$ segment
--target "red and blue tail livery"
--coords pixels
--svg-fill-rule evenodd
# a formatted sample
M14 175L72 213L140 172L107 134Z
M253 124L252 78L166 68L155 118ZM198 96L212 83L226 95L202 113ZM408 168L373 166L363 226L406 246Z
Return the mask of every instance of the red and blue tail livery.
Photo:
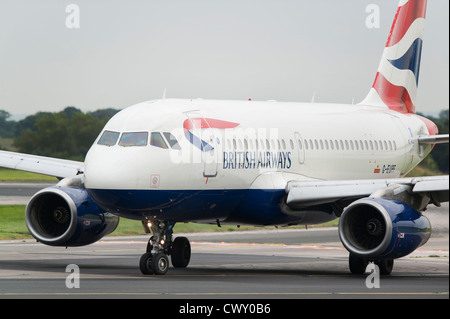
M383 106L402 113L415 113L415 101L419 78L421 56L426 13L427 0L401 0L396 14L392 26L373 86L365 100L360 104L376 106Z

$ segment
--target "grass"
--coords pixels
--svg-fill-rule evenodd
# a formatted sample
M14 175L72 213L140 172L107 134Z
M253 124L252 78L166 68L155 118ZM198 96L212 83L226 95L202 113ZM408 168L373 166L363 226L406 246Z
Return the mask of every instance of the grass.
M58 180L54 177L38 174L21 171L12 170L8 169L0 169L0 182L20 182L24 181L35 182L46 181L57 182Z
M26 226L25 217L25 205L5 205L0 207L0 240L27 239L32 238ZM221 227L217 227L217 225L210 225L191 223L177 223L174 228L174 233L207 232L216 232L239 231L249 230L274 229L274 227L259 227L243 226L239 228L236 226L224 225ZM108 236L122 236L145 235L142 225L140 221L132 220L121 218L117 229L111 234ZM325 224L314 226L333 227L337 226L338 221L336 220ZM294 226L290 228L304 228L304 226Z
M9 206L7 205L5 206L0 206L0 239L13 239L32 238L26 226L25 219L25 206L21 205L13 205Z

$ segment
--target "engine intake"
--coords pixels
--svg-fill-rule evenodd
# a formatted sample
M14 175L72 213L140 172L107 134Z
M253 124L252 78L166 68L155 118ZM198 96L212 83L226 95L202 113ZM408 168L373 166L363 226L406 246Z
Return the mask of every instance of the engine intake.
M348 251L360 257L369 259L373 258L380 259L393 259L402 257L409 254L419 247L427 242L431 234L431 228L430 223L427 218L406 204L398 200L375 198L365 198L354 202L345 209L340 219L339 226L339 235L343 244Z
M26 211L26 223L31 235L40 242L52 246L79 246L91 244L99 239L115 230L119 221L119 217L102 211L90 198L85 189L73 187L59 187L55 186L44 189L34 195L27 206Z

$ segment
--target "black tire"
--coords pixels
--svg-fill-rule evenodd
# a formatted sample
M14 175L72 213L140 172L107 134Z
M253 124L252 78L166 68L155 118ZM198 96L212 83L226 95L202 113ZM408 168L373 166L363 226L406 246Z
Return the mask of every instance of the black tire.
M153 256L149 253L146 253L141 256L139 264L140 268L142 274L147 275L151 275L153 274L152 263Z
M382 275L389 275L392 273L394 264L394 260L393 259L390 259L386 260L379 260L375 261L375 264L379 266L381 276Z
M171 257L172 265L176 268L186 268L188 265L190 261L191 255L191 248L189 240L185 237L177 237L174 241L172 246Z
M349 267L352 274L356 274L361 275L365 273L368 263L368 261L366 259L362 258L350 253L349 260Z
M159 253L153 256L151 264L152 264L152 269L155 275L162 275L166 274L169 268L169 261L168 256L162 253Z

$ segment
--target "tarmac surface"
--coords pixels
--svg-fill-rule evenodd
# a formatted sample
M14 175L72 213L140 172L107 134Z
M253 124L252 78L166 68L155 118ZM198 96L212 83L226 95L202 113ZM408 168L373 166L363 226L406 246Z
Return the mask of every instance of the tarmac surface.
M200 299L240 300L245 299L332 299L412 298L449 299L449 208L448 203L439 208L430 207L426 214L433 225L433 233L429 242L408 256L395 260L393 274L379 277L379 288L371 287L375 281L371 272L361 275L351 275L348 269L348 253L340 243L336 228L280 229L244 232L180 234L174 236L186 236L191 240L192 254L190 265L185 269L170 269L165 276L147 276L141 274L138 265L140 256L144 253L149 236L123 237L108 237L92 245L74 248L50 247L31 240L0 241L0 299L11 298L95 298ZM6 193L5 186L1 195Z

